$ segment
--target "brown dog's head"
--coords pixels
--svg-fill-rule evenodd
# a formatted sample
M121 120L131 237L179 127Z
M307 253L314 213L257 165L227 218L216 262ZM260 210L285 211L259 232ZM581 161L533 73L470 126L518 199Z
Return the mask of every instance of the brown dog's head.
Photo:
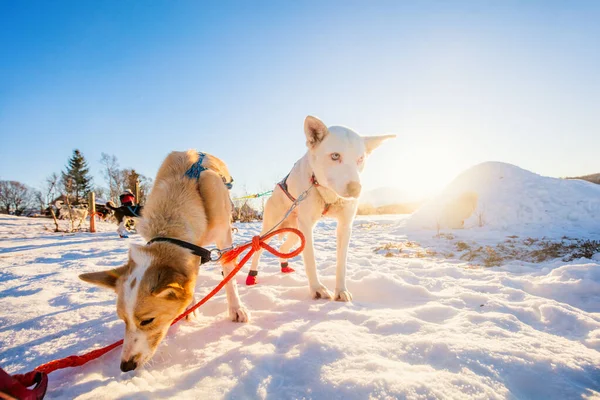
M117 314L125 323L125 333L120 367L123 372L133 370L147 362L155 352L159 344L166 334L173 320L185 310L192 300L196 277L195 273L188 273L198 267L194 263L189 251L164 243L155 243L148 246L131 245L128 262L124 266L111 270L83 274L79 276L84 281L115 290L117 294Z

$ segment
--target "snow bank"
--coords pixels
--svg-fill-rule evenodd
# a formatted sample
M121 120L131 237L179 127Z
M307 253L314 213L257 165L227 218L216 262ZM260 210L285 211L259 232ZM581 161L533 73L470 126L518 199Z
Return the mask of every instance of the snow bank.
M541 176L510 164L498 162L485 162L469 169L462 173L437 196L415 212L409 222L409 226L428 229L445 228L463 228L484 227L502 230L545 227L550 231L560 231L564 234L574 231L600 231L600 185L578 180L568 180Z

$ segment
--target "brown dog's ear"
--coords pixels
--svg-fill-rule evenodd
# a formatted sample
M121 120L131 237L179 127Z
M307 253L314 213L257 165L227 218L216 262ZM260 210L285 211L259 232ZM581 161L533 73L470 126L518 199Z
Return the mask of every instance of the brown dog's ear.
M318 145L325 137L329 133L327 128L321 120L315 117L311 116L307 116L304 125L304 129L307 140L306 144L309 149L312 149Z
M396 135L383 135L381 136L373 136L363 137L364 142L365 144L367 155L368 155L374 150L382 144L385 140L389 139L396 138Z
M125 265L115 269L104 271L83 274L79 275L79 278L86 282L94 284L100 286L110 288L114 290L116 289L116 283L119 277L126 273L129 265Z
M189 279L183 274L178 272L172 268L162 268L158 274L156 284L152 287L151 294L154 296L171 300L179 299L185 297L186 293L186 286L189 282Z

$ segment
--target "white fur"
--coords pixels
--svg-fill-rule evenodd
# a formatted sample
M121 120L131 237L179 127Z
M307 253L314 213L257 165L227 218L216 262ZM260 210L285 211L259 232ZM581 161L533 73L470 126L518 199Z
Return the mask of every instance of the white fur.
M127 219L125 216L121 222L118 227L117 232L119 235L119 236L123 237L128 236L129 232L126 228L126 225Z
M360 174L364 169L366 157L385 140L396 136L394 135L362 137L347 127L335 126L328 128L318 119L310 116L305 119L305 129L308 151L300 160L295 163L287 179L289 191L296 198L311 186L311 175L315 175L320 186L312 189L304 201L300 203L296 210L281 226L297 227L306 238L306 246L302 254L309 283L310 292L313 298L332 298L332 294L320 281L317 273L313 240L313 227L321 216L325 202L332 205L326 216L337 219L337 255L335 300L349 301L353 298L346 286L346 260L353 219L356 213L360 191ZM283 217L291 202L277 186L273 195L266 204L263 222L263 234ZM297 243L296 236L290 236L282 246L281 251L288 251ZM262 250L254 255L251 270L256 271ZM336 161L331 158L333 153L339 154L340 158Z
M138 364L142 364L153 355L148 343L146 335L137 328L135 321L135 307L137 303L140 284L146 272L152 263L152 257L139 249L139 245L132 244L130 250L130 255L136 266L128 277L123 286L124 291L123 296L126 315L128 322L125 335L121 359L126 361L138 354ZM135 279L136 283L132 289L131 284Z
M88 213L87 205L70 206L66 205L63 201L59 200L60 201L56 201L55 206L57 210L56 214L58 219L68 219L72 216L74 220L82 220L87 217Z

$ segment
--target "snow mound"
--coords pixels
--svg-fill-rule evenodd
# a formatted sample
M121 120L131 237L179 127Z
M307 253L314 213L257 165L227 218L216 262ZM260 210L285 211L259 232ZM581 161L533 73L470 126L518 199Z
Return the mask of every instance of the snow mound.
M563 235L571 231L598 231L600 224L600 185L580 180L568 180L541 176L513 165L500 162L484 162L463 172L438 195L415 212L408 224L415 228L435 229L440 228L467 228L482 227L503 230L525 228L547 228L549 233L561 231Z

